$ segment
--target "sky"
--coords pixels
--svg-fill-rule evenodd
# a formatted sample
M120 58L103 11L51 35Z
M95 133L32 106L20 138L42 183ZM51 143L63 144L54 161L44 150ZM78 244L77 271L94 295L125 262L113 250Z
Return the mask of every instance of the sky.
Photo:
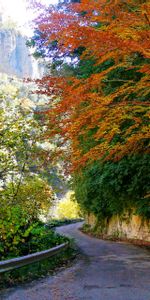
M3 11L4 17L6 20L9 16L12 20L18 24L20 28L24 33L28 35L32 34L31 28L30 30L28 24L34 17L33 18L33 13L28 8L28 10L26 9L27 5L27 1L25 0L0 0L0 12ZM55 0L41 0L40 3L45 4L55 4L59 1Z

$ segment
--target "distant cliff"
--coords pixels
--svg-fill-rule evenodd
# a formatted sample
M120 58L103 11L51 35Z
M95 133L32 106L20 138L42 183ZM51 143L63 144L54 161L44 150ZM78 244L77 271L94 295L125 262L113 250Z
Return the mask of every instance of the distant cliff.
M39 67L41 66L37 64L37 62L31 55L28 48L27 49L26 42L27 38L23 36L18 32L14 29L2 29L1 27L0 32L0 71L1 73L5 73L9 75L14 75L20 78L29 77L36 78L40 77L40 76L42 72L42 67Z

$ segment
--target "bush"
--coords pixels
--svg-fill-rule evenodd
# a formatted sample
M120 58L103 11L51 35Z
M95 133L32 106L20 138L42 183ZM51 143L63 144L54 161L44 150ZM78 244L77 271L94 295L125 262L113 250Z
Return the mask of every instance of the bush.
M76 251L73 246L73 241L66 237L60 235L51 230L46 228L42 223L35 223L28 228L25 233L26 236L24 237L25 241L18 246L19 250L19 255L24 255L35 252L45 250L65 242L70 243L67 249L63 250L58 254L52 257L53 258L48 258L38 262L7 272L0 274L0 288L12 286L21 282L29 282L29 281L40 277L47 274L51 274L55 269L61 266L68 264L68 262L76 256ZM12 257L12 253L3 253L3 259L7 259ZM17 255L14 251L13 256Z
M0 224L0 254L1 260L19 256L25 255L50 248L62 243L68 239L60 236L53 231L46 229L43 224L36 220L31 222L30 217L27 213L22 210L20 206L18 206L7 209L5 212L3 209L3 218L1 215Z
M39 223L38 218L41 212L46 211L51 206L53 194L47 183L35 176L34 178L28 178L20 184L19 188L15 197L14 196L14 192L17 188L15 184L9 183L5 189L1 191L0 223L0 248L1 260L5 257L13 257L28 253L28 250L26 248L27 253L22 250L25 244L27 244L33 234L33 229L36 228L38 223Z
M87 212L92 212L96 215L102 217L109 217L116 214L121 214L124 210L132 208L136 208L137 213L147 218L150 218L150 203L149 194L150 188L149 184L150 180L150 164L149 155L137 155L125 157L121 160L117 162L106 162L102 164L99 161L95 162L83 169L81 174L76 174L74 181L75 190L76 198L83 209Z
M27 212L23 211L21 207L18 205L19 206L15 206L1 207L0 212L0 256L2 260L7 257L8 258L10 258L16 256L21 255L21 245L23 245L26 241L27 240L30 233L33 228L33 226L30 221L30 217L27 213Z
M83 218L75 218L71 219L64 218L62 219L53 219L51 220L46 224L47 228L53 228L65 225L67 225L83 221Z

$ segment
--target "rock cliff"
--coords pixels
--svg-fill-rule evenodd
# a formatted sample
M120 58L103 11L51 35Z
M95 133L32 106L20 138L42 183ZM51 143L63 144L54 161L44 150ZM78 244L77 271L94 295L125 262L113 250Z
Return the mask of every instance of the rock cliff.
M100 220L98 220L98 218L92 214L87 215L86 218L86 223L91 226L91 229L103 236L107 238L117 238L142 241L149 242L150 244L150 221L147 219L145 219L140 216L136 215L135 211L134 209L132 213L127 211L123 212L125 213L121 215L115 215L108 219Z
M26 42L27 38L18 32L14 29L5 29L1 28L0 31L0 71L1 73L5 73L9 75L14 76L14 75L20 78L29 77L33 78L37 78L40 77L42 71L36 60L32 57L29 50L26 45Z

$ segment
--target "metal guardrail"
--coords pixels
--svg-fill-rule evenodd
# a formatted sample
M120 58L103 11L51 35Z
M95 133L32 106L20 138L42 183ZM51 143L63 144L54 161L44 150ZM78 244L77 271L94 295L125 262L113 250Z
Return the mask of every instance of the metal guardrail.
M0 262L0 273L1 273L12 270L18 268L19 268L26 265L34 263L53 256L61 252L61 250L63 250L67 248L68 247L68 243L64 243L62 244L57 246L53 248L39 252L38 252L24 256L3 261Z

